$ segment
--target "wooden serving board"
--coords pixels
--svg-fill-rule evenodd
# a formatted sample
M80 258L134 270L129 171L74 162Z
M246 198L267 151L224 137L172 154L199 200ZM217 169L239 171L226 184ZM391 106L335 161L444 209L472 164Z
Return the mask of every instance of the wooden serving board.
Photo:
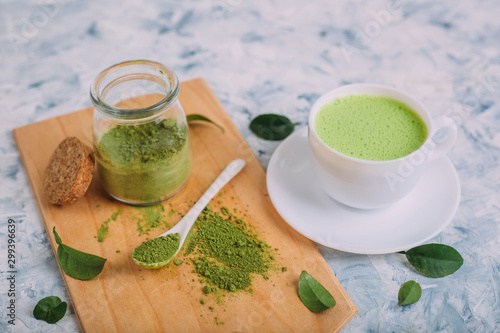
M159 270L149 270L136 266L131 259L131 252L148 237L138 234L136 220L137 208L123 204L109 198L101 188L96 174L86 195L72 205L61 207L48 204L43 195L43 175L51 154L60 142L68 136L76 136L89 145L92 141L92 107L15 129L14 134L53 248L55 253L57 248L52 232L54 226L65 244L82 251L98 255L108 259L100 276L87 281L76 280L61 272L83 332L211 332L216 331L337 332L357 313L356 308L313 243L292 229L275 210L268 196L264 169L204 80L197 79L181 83L180 100L187 114L198 113L208 117L225 127L225 133L208 123L190 124L194 162L193 173L186 188L171 200L161 203L169 210L171 206L182 213L188 212L190 203L198 199L227 164L235 158L243 158L248 164L223 190L214 205L248 210L246 221L251 223L262 239L272 246L279 249L277 259L288 270L272 272L268 281L257 275L253 281L253 293L239 292L226 298L221 306L209 297L203 296L198 276L191 272L193 267L187 263L177 266L172 264ZM306 270L330 291L337 303L335 307L318 314L310 311L303 305L298 295L298 279L302 270ZM109 222L109 234L104 242L97 242L95 237L101 224L120 208L123 212L117 220ZM155 228L149 238L165 232ZM177 213L172 219L172 226L181 218ZM207 304L200 304L201 297L207 299Z

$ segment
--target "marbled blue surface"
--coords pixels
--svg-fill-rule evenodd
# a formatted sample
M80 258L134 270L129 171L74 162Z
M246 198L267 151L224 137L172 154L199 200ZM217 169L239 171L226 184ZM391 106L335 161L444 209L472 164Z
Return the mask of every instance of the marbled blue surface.
M492 0L393 1L292 1L288 0L254 1L231 0L175 1L156 0L140 1L1 0L0 7L0 244L1 290L0 331L71 332L80 331L72 306L65 318L54 326L35 320L31 313L38 300L50 294L69 300L12 134L13 128L89 106L88 86L99 71L112 64L130 59L143 58L159 61L174 69L182 80L205 77L222 103L265 167L277 144L256 139L248 130L249 120L260 113L282 113L305 126L309 107L323 93L342 84L356 82L375 82L397 87L417 97L436 115L448 114L460 125L457 143L449 155L458 172L463 187L459 211L448 227L431 241L452 245L464 256L465 264L454 275L439 279L426 278L413 271L401 255L354 255L319 246L320 251L360 311L345 327L344 332L500 332L500 182L498 166L500 155L500 2ZM9 218L17 222L17 318L15 327L7 325L7 222ZM418 303L404 308L397 305L397 293L400 285L411 278L423 286L422 298Z

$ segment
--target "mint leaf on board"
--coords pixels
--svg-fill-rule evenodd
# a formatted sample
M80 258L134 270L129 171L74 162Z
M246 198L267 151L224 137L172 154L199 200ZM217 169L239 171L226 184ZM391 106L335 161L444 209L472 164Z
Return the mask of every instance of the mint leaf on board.
M53 231L56 243L59 245L63 244L62 243L62 240L61 239L55 230L55 227L53 227Z
M252 120L249 126L250 130L258 137L266 140L277 141L285 139L288 136L294 131L295 124L292 123L286 116L275 114L263 114L258 116Z
M418 283L412 280L405 282L400 288L398 294L398 304L402 306L412 304L416 302L420 299L421 295L422 292L421 287Z
M102 270L107 259L97 256L76 250L62 243L61 239L57 233L54 226L53 230L54 236L57 244L59 244L57 251L57 256L60 267L67 275L80 280L87 280L99 275Z
M299 280L299 284L298 289L300 298L306 307L310 310L314 312L320 312L332 307L335 306L336 302L329 292L316 280L304 270L301 273Z
M419 272L427 277L438 278L446 276L451 274L458 270L463 265L463 257L452 247L447 245L432 243L418 246L404 252L411 265Z
M191 114L186 116L187 120L187 122L198 121L203 121L211 123L220 129L223 133L225 132L224 128L210 119L202 115L198 114Z
M67 310L67 303L62 301L59 297L55 296L49 296L40 300L35 307L33 311L34 317L39 320L43 320L50 324L54 324L64 317Z

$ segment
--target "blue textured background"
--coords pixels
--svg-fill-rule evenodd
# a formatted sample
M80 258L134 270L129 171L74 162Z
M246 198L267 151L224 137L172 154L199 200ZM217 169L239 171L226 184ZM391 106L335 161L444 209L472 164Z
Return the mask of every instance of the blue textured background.
M0 330L26 331L77 332L79 327L72 308L63 320L52 326L32 318L31 311L38 300L51 294L69 300L12 135L13 128L89 106L88 86L99 71L112 64L128 59L143 58L159 61L174 69L182 80L205 77L265 167L277 144L256 139L248 130L248 122L259 113L282 113L305 126L309 107L323 93L342 84L357 82L375 82L397 87L414 95L436 115L445 114L452 116L459 126L458 141L449 156L458 171L462 186L462 197L459 210L450 225L432 241L453 245L463 256L466 264L454 274L440 279L428 279L414 272L401 255L354 255L318 246L321 252L360 311L345 328L344 332L500 332L500 207L498 162L500 157L500 3L494 0L400 1L271 1L215 0L193 1L84 1L52 0L38 1L0 0L0 244L1 290ZM17 221L17 318L15 328L7 326L6 236L9 217ZM399 285L410 279L418 280L424 289L419 303L403 308L396 305Z

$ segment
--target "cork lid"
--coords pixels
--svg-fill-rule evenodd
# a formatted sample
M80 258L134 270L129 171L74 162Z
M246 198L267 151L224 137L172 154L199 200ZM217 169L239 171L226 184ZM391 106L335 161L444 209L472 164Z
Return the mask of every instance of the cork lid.
M91 182L95 165L95 159L92 149L84 144L77 137L68 137L61 142L52 155L45 171L44 182L44 192L47 199L50 203L60 205L68 205L73 203L85 194Z

